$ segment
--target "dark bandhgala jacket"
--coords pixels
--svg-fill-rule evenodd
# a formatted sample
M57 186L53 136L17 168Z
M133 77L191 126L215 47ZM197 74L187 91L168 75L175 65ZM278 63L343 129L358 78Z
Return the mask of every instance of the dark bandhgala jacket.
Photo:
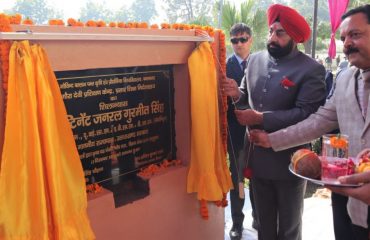
M325 78L325 68L310 57L295 49L287 56L280 59L275 59L270 56L267 51L259 52L250 56L248 66L240 87L242 95L238 103L248 103L250 108L263 113L263 122L261 126L249 126L252 128L261 128L268 132L273 132L287 127L303 120L316 111L325 101L326 95ZM298 148L302 148L302 146L276 152L271 148L268 149L255 146L249 162L255 176L261 178L275 180L291 179L295 177L289 172L288 167L292 155ZM245 137L246 147L250 144L247 137Z

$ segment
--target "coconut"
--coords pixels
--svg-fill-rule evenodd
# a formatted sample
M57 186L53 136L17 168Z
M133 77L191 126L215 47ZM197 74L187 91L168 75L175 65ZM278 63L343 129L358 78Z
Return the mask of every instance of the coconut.
M321 179L321 162L317 154L307 149L301 149L296 151L293 155L291 159L292 167L293 165L293 170L298 174L309 178L316 179Z

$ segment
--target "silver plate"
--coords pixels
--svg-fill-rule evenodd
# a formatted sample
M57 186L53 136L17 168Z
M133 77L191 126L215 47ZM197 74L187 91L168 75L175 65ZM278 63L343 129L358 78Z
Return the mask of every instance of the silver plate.
M343 184L338 181L325 181L314 179L307 177L301 175L297 173L293 170L292 164L290 164L289 167L290 172L294 174L294 175L298 177L309 181L316 184L323 186L327 186L344 187L358 187L362 185L360 184Z

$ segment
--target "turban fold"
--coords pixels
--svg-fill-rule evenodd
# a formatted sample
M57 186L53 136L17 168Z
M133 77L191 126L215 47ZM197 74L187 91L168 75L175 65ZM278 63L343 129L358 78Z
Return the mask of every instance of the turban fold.
M297 43L303 43L309 39L311 30L309 25L302 15L301 15L295 10L289 7L279 4L275 4L270 6L267 13L269 26L275 22L275 21L279 21L282 26L290 37Z

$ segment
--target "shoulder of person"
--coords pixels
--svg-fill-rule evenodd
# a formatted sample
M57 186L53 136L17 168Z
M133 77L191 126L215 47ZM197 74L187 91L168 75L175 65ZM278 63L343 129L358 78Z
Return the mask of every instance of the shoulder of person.
M307 55L302 52L299 52L299 53L294 61L298 64L305 67L305 69L309 70L310 71L314 69L321 69L319 70L323 72L324 75L326 72L325 67L313 58L312 57Z
M235 54L231 54L230 57L229 55L226 61L228 63L230 63L234 61L238 61L237 60L235 56Z
M252 61L256 59L262 59L260 58L268 59L269 57L269 55L267 50L265 50L256 52L250 54L248 58L248 61Z
M353 77L353 76L359 69L357 67L353 66L346 68L337 73L336 80L339 80L340 82L340 79L347 79L347 80L352 77Z

